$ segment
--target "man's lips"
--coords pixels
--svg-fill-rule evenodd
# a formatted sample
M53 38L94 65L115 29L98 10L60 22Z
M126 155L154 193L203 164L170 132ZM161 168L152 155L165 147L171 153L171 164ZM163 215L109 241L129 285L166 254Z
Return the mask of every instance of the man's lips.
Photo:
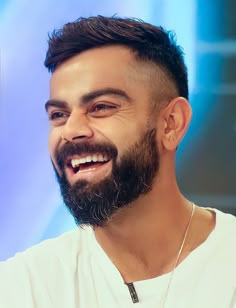
M72 155L66 158L64 165L64 170L68 181L72 184L79 180L96 181L103 177L104 177L110 173L112 168L112 157L105 153L85 153L78 155Z
M66 159L66 167L74 170L74 174L75 173L82 169L83 171L87 167L103 164L109 161L110 159L107 154L99 153L95 153L93 154L88 154L78 155L74 155Z
M89 162L83 163L79 165L74 168L71 166L67 166L65 169L65 174L68 181L72 186L75 183L80 180L85 180L89 182L94 182L92 183L98 182L110 174L112 169L112 162L113 161L109 160L108 161L98 162Z

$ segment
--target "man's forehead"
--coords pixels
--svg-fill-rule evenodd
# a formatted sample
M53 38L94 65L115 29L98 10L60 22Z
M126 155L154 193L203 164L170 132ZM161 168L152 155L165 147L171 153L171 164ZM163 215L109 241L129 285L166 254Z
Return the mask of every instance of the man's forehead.
M125 46L121 45L107 45L109 46L98 47L89 49L81 52L67 59L60 64L58 66L55 71L56 72L60 69L64 69L68 67L77 66L81 65L84 63L93 63L97 62L99 64L106 66L107 63L113 61L113 66L116 66L117 62L131 63L136 60L131 49Z
M119 83L126 80L130 82L134 81L144 82L148 78L150 78L150 65L142 61L137 60L133 51L128 47L120 45L116 45L114 46L108 46L90 49L74 56L66 60L58 66L52 75L51 81L63 80L73 74L80 80L89 76L98 77L105 80L110 78L119 79Z
M109 87L114 88L119 88L127 93L135 91L137 94L141 91L145 91L146 95L162 99L171 93L171 96L177 96L176 87L167 75L165 70L159 65L147 60L138 59L138 58L133 50L126 46L120 45L101 47L95 48L82 52L66 60L57 67L51 78L51 94L55 91L57 93L63 89L71 89L72 86L77 87L79 83L80 90L85 87L87 92L92 91L98 88L105 88Z

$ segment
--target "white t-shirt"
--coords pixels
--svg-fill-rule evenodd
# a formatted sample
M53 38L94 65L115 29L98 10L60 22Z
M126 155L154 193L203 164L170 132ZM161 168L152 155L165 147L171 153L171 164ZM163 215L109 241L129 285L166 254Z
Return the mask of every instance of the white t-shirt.
M0 263L0 308L129 308L159 308L166 292L171 274L166 274L159 277L133 283L139 298L138 304L132 302L128 288L124 283L119 272L96 241L93 231L89 227L83 230L79 228L63 235L56 239L48 240L27 250L4 262ZM216 227L205 242L196 249L176 268L166 301L165 308L236 308L236 217L216 210Z

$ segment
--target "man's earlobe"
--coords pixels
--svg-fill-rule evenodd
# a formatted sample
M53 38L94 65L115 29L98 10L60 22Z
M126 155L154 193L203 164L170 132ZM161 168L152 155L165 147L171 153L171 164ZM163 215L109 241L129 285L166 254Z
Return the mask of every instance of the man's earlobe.
M162 141L163 147L167 150L171 151L175 151L186 132L190 122L192 114L192 110L190 104L185 98L181 97L177 97L170 102L166 108L163 114L164 118L164 129L162 137Z

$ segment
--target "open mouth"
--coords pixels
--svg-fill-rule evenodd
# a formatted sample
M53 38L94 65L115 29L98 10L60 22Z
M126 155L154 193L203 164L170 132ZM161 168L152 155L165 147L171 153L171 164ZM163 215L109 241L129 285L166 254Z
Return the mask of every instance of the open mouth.
M90 171L99 167L107 163L112 159L110 158L109 158L107 154L98 153L96 154L89 154L81 156L74 156L68 159L66 164L68 168L70 168L74 174L76 174L82 172Z

